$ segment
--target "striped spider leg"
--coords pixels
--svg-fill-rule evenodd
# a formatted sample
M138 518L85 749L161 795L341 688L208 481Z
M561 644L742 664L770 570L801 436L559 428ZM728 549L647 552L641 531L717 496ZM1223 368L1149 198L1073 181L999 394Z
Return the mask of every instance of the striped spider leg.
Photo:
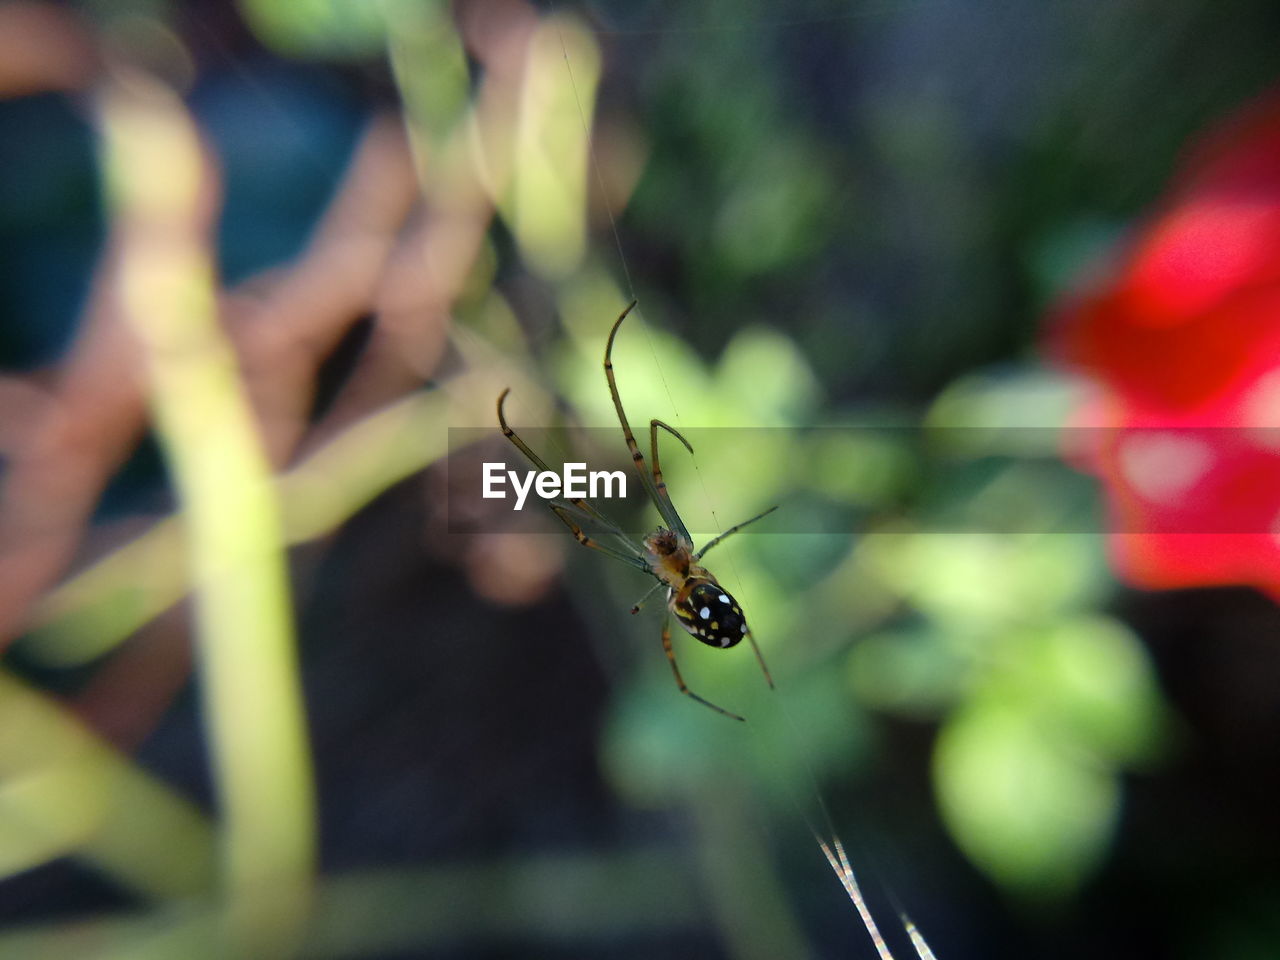
M634 614L654 591L666 587L668 611L663 623L662 644L680 693L726 716L742 721L746 718L715 705L689 689L678 668L670 636L670 617L672 613L685 631L700 641L716 648L729 648L748 638L770 689L775 685L738 602L700 562L703 556L726 538L776 510L776 506L725 531L696 551L690 536L671 499L663 477L658 452L659 428L674 436L692 454L691 444L674 428L659 419L650 420L650 464L646 464L627 419L616 383L611 356L616 332L637 303L633 300L615 321L608 336L603 365L612 399L629 451L647 495L665 523L637 544L586 500L571 497L566 504L551 504L551 508L580 543L628 564L653 577L656 582L647 595L631 609ZM540 470L548 470L546 463L524 443L506 422L502 406L509 391L505 389L498 399L497 414L503 434ZM613 540L612 546L586 535L579 521L588 521L602 528Z

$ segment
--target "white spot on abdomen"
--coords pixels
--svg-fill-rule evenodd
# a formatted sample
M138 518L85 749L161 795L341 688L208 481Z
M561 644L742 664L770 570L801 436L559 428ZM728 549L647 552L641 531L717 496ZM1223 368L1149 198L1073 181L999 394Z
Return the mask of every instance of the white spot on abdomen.
M710 611L709 607L704 606L699 612L699 616L704 620L709 619L710 615Z

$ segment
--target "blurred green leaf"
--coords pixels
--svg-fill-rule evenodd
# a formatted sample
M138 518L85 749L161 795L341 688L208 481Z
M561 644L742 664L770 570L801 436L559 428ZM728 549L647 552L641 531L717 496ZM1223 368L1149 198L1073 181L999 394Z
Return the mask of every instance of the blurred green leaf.
M1059 462L993 458L934 465L930 484L916 505L917 522L923 527L947 531L990 531L1001 535L1074 533L1105 530L1099 511L1094 480L1070 471Z
M976 865L1007 889L1033 899L1057 899L1072 893L1101 860L1116 823L1119 810L1119 785L1114 774L1030 722L1024 712L996 697L975 699L948 719L940 734L934 758L934 776L941 810L954 837Z
M595 93L601 67L600 51L592 35L575 18L557 17L537 26L530 41L525 68L526 80L519 106L510 190L500 203L503 215L513 232L529 267L552 281L569 277L582 263L586 250L585 233L589 169L592 157L588 124L594 113Z
M715 391L720 396L733 398L736 422L762 426L771 426L796 423L812 413L820 398L820 392L807 360L799 351L793 340L775 330L761 327L749 327L736 332L727 344L716 373Z
M974 862L1006 888L1035 897L1059 897L1070 893L1098 865L1114 827L1118 808L1120 768L1154 758L1167 724L1150 664L1136 638L1116 621L1097 616L1082 616L1030 630L1016 630L989 640L989 658L974 661L969 696L945 722L935 750L935 780L943 812L954 836ZM891 660L884 671L890 685L906 672Z
M864 705L922 719L939 717L944 709L955 704L972 680L974 665L946 644L932 630L919 629L911 631L892 631L876 634L858 641L848 655L848 677L855 696Z
M829 504L792 498L784 502L777 514L760 523L759 535L746 540L743 546L750 551L753 560L769 573L783 590L794 591L794 595L807 595L811 588L829 574L848 552L853 539L853 524L830 523L833 533L789 533L782 535L769 535L769 524L771 520L785 529L820 529L817 525L824 520L829 522L838 516Z
M1087 748L1104 761L1129 764L1150 760L1156 753L1168 722L1151 663L1140 643L1133 633L1114 619L1098 616L1084 616L1049 625L1036 653L1028 662L1039 676L1029 678L1041 699L1040 710L1054 720L1061 735Z
M941 392L926 414L925 425L936 448L947 453L975 456L995 455L1056 457L1062 453L1061 430L1081 404L1083 387L1079 382L1041 369L986 371L961 377Z
M769 139L757 141L750 159L722 203L714 223L715 241L725 259L744 275L780 269L814 251L826 235L823 220L827 213L826 198L830 196L823 170L815 157L805 151L801 137L775 133Z
M464 114L469 103L470 79L466 54L453 24L450 6L445 2L406 0L384 0L382 5L386 15L386 40L397 85L406 105L406 119L422 142L439 149Z
M984 631L1008 624L1035 622L1090 599L1096 584L1094 537L1060 535L1002 535L983 533L885 533L866 536L862 542L870 568L897 592L939 623L939 627Z
M818 429L806 436L803 462L807 465L799 479L814 489L841 502L871 507L886 506L916 482L917 462L905 447L901 438L889 433L852 429Z
M720 659L725 671L721 676L698 681L697 654L675 637L682 670L693 689L714 702L746 715L746 724L714 715L704 706L676 695L668 669L651 671L648 682L624 697L605 736L604 758L611 779L631 802L644 806L660 806L674 795L698 794L720 779L741 779L762 790L775 807L789 810L810 804L813 778L867 753L870 737L864 716L849 699L839 670L816 670L789 677L778 690L769 689L746 643Z
M382 3L365 0L237 0L245 22L264 44L285 55L318 58L366 58L380 54L385 42L386 26Z

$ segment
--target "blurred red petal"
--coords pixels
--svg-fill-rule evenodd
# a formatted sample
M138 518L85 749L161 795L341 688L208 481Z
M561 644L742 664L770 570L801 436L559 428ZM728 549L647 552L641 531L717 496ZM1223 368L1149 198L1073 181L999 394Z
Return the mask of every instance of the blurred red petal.
M1113 534L1110 539L1112 563L1118 575L1129 584L1148 589L1176 589L1206 586L1254 586L1274 595L1280 595L1280 577L1274 574L1280 564L1280 545L1273 536L1262 534Z
M1280 597L1280 96L1273 95L1238 115L1201 141L1168 196L1162 211L1144 230L1109 282L1062 309L1050 333L1053 354L1101 382L1106 404L1092 403L1083 414L1102 428L1068 454L1104 482L1112 557L1117 572L1131 584L1154 589L1231 584L1254 585Z
M1143 407L1165 408L1180 413L1213 401L1218 394L1241 387L1248 378L1259 376L1280 362L1280 283L1260 289L1237 289L1210 311L1193 316L1174 326L1152 321L1148 304L1128 290L1114 291L1081 304L1057 335L1058 354L1072 364L1098 376L1111 388Z
M1139 327L1169 327L1194 321L1197 317L1220 306L1227 299L1243 290L1280 283L1280 204L1272 197L1227 199L1206 198L1184 205L1155 223L1129 265L1121 288L1126 314L1123 320Z

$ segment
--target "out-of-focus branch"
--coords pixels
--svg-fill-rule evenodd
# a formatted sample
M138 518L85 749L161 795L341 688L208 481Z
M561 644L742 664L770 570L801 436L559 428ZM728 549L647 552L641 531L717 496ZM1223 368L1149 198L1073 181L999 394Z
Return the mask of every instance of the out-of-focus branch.
M242 370L274 467L281 468L291 460L308 425L318 368L353 322L374 308L392 253L404 245L399 237L419 195L404 134L398 118L386 115L374 119L365 133L347 173L304 254L287 268L248 284L224 298L224 310L241 359Z
M539 23L528 5L489 0L466 6L463 27L469 47L484 66L484 82L446 135L428 138L417 225L404 232L418 193L405 134L390 117L370 125L341 188L304 255L289 267L224 296L222 306L272 465L278 468L344 427L395 401L430 376L444 350L449 312L466 282L510 173L524 82L525 50ZM111 474L130 452L144 424L144 401L137 381L136 346L98 286L76 345L25 444L13 451L0 511L0 644L27 627L30 607L67 566L80 543L91 512ZM318 367L349 326L368 311L376 311L375 331L354 373L323 422L307 428ZM166 585L186 577L167 565L152 584L138 584L137 593L167 597L142 606L153 613L177 599ZM46 623L69 591L59 591L34 614L35 626ZM175 534L160 527L155 537L124 549L131 555ZM119 608L106 618L108 636L116 622L140 623ZM400 73L416 69L401 56Z
M30 604L60 575L77 548L84 528L111 473L123 462L143 430L145 403L139 376L136 342L107 295L105 277L111 268L109 256L94 287L84 325L70 354L57 375L50 395L32 411L33 421L10 453L10 465L0 500L0 651L21 628Z
M423 198L422 218L390 260L375 299L377 323L363 359L328 416L312 435L318 439L398 398L430 376L443 352L451 311L470 276L512 166L513 130L525 80L524 57L538 21L528 4L489 0L467 5L461 26L462 36L483 68L483 79L471 103L453 111L428 92L439 74L425 74L435 65L418 54L425 48L440 45L439 36L451 36L410 4L387 5L392 17L389 29L391 63L406 102L405 127L413 152ZM452 45L435 57L465 71L461 47Z
M207 894L213 889L215 860L212 831L200 812L103 743L51 700L6 672L0 671L0 844L0 877L70 854L80 856L117 881L141 895L169 900Z
M112 473L129 454L145 426L145 400L139 378L137 344L110 297L105 280L96 282L78 339L47 393L8 390L10 400L21 401L26 425L6 438L9 468L0 502L0 648L23 628L30 605L57 579L74 555L94 507ZM372 123L341 188L305 256L254 295L254 282L226 297L223 304L273 464L287 463L306 427L316 371L337 339L373 302L379 278L417 193L403 137L396 121L386 117ZM108 277L114 268L110 253L100 268L100 277Z
M524 80L523 51L539 22L533 16L517 17L499 3L484 16L474 8L466 22L473 48L488 70L473 103L445 137L421 140L436 144L422 186L427 211L406 237L391 243L407 207L412 169L404 136L382 120L371 127L339 195L307 254L255 304L239 294L231 301L236 342L274 463L287 461L302 432L316 368L344 326L371 304L377 307L375 333L357 369L327 417L308 432L302 447L312 449L349 424L365 421L280 479L286 539L295 543L326 533L377 491L445 454L445 424L487 422L491 400L503 382L469 395L477 381L469 376L451 385L452 409L441 395L400 404L398 399L429 376L443 349L449 311L467 279L512 165L513 133ZM99 655L186 594L188 577L178 562L181 534L170 519L47 595L32 616L33 655L64 663ZM384 446L378 437L411 421L415 431L396 438L401 447ZM476 409L460 417L459 405ZM489 357L488 375L497 373Z
M314 804L279 517L268 465L237 371L236 359L219 326L208 237L216 189L194 125L175 94L151 78L119 66L101 102L108 195L119 238L117 285L122 313L136 334L145 363L157 431L184 508L183 523L193 581L202 688L222 812L221 855L231 934L244 955L273 956L294 943L305 920L315 857Z
M46 391L15 380L1 399L24 409L30 421L0 438L11 458L0 503L0 646L25 627L36 626L29 652L50 662L80 662L103 653L193 591L199 656L222 810L221 866L237 935L254 956L286 946L302 925L314 857L314 818L282 547L325 535L389 485L446 455L448 425L489 422L498 389L510 382L502 357L489 355L428 393L409 394L433 376L444 353L451 312L472 276L496 207L515 168L516 128L528 95L527 49L540 24L531 6L507 0L468 3L463 31L484 76L472 98L464 70L459 113L428 137L418 135L433 117L409 96L407 130L389 116L371 122L334 200L302 257L231 292L217 291L208 237L216 210L216 185L193 123L175 97L154 82L117 67L102 103L113 229L76 342ZM208 828L164 793L128 792L130 817L90 817L41 805L68 792L64 770L5 767L17 779L0 803L20 823L32 816L43 844L6 836L0 850L29 866L64 853L83 853L140 892L159 896L205 889L211 872ZM80 547L104 485L132 451L146 423L147 399L181 499L181 511L50 592ZM79 707L85 716L109 718L136 739L139 719L157 718L190 665L173 640L181 625L171 616L136 652L99 670ZM372 312L373 338L329 413L318 425L309 422L319 368L353 323ZM151 812L179 843L186 873L135 837L134 820ZM92 73L61 74L65 61L50 62L48 76L14 58L38 89L81 87ZM14 9L58 30L68 25L34 3L0 8L0 54L7 48L2 26ZM77 723L49 702L43 724L12 723L20 735ZM111 777L84 776L84 790L97 793L135 774L117 758ZM400 80L422 66L398 46L391 53ZM0 748L0 765L19 762L22 746L10 737ZM0 65L0 96L26 82L8 77ZM445 31L463 65L460 39ZM539 398L531 385L521 390L527 403ZM15 686L13 705L31 699ZM392 31L396 44L416 38Z
M499 387L500 374L495 369L445 383L438 391L413 395L347 429L277 480L277 497L281 505L284 539L291 544L306 542L329 533L384 489L446 455L448 422L480 423ZM44 596L35 611L27 655L55 666L82 663L102 655L186 594L189 588L188 568L182 563L183 541L180 516L162 522Z

